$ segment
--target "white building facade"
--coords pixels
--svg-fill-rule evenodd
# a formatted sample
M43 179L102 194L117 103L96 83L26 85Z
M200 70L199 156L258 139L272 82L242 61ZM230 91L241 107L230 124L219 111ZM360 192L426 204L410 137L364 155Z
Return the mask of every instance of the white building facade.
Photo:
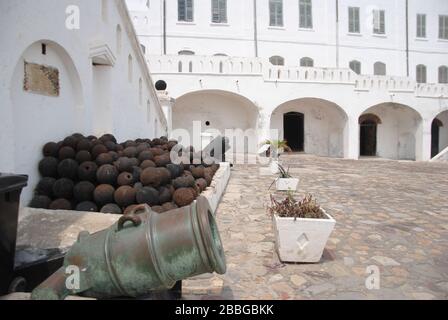
M37 1L31 0L13 1L0 1L0 37L3 48L0 52L0 144L2 148L0 159L0 172L29 174L28 186L22 193L22 204L28 204L39 177L38 164L42 156L42 147L48 141L59 141L76 131L85 135L113 133L120 142L127 139L150 138L167 134L167 124L130 18L125 3L118 0L43 0Z
M361 156L376 156L393 159L428 160L448 146L448 2L443 0L380 0L368 1L342 0L252 0L248 1L226 0L127 0L136 31L143 46L154 78L167 81L169 94L176 100L172 107L172 127L192 130L192 120L201 121L201 130L235 128L256 130L256 139L259 143L270 136L269 129L278 129L280 139L286 139L293 150L327 156L357 159Z

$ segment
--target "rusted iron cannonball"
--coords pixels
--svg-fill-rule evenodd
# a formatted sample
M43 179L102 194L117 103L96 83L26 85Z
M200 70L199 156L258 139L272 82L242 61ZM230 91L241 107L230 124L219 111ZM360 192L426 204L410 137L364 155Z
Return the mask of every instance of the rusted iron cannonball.
M171 164L167 164L166 167L170 172L171 174L171 179L174 179L178 177L182 174L184 170L183 165L175 164L169 163Z
M73 197L73 192L74 184L72 180L66 178L63 178L56 180L53 186L53 193L54 197L59 198L72 199Z
M131 163L132 168L134 166L138 166L140 165L140 161L136 158L135 157L133 158L129 158Z
M55 142L49 142L45 144L42 151L45 158L50 156L53 157L58 157L59 147L57 143Z
M156 166L156 164L151 160L145 160L140 164L140 168L143 170L147 168L151 167L155 168Z
M157 169L159 172L162 178L161 184L167 184L171 182L171 174L169 170L167 168L163 167L158 167Z
M72 210L72 207L71 202L66 199L62 198L60 198L55 200L50 204L49 209L54 210Z
M159 186L158 192L159 190L159 199L160 203L164 203L169 202L172 200L172 191L168 188L164 186L160 187Z
M114 196L115 202L121 207L126 207L130 205L135 204L136 199L136 193L135 189L130 186L121 186L115 191Z
M96 174L98 167L95 162L90 161L86 161L86 162L81 163L78 168L78 177L80 180L87 181L95 182L96 180Z
M77 211L95 212L98 212L98 208L96 204L90 201L85 201L78 203L75 209Z
M204 178L204 168L203 166L199 166L197 167L192 167L190 171L195 179Z
M108 154L112 157L113 161L117 161L119 157L117 152L115 151L109 151Z
M95 189L95 187L91 182L87 181L82 181L77 183L74 187L73 192L74 197L78 202L91 201L93 198L93 193Z
M132 140L128 140L123 143L121 144L125 147L124 148L132 147L136 147L137 145L138 144L134 141Z
M69 147L73 149L76 149L77 143L79 142L80 138L72 135L73 136L67 136L63 141L63 146L65 146Z
M138 156L138 159L142 162L146 160L153 160L154 158L154 156L151 151L147 150L143 150L145 151L140 152Z
M92 147L91 152L92 158L95 159L101 154L103 153L107 153L109 150L102 144L96 144L96 145Z
M71 159L64 159L59 163L58 168L58 173L61 178L67 178L73 180L77 180L78 164L75 160Z
M196 179L195 183L201 193L203 191L206 189L208 185L207 181L203 178L198 178L200 179Z
M103 142L109 141L113 141L111 142L117 143L117 141L115 137L113 136L115 135L109 134L105 134L103 135L98 139Z
M132 162L129 158L125 157L120 157L115 163L115 165L120 172L129 171L127 172L131 171L133 164L132 166Z
M144 186L149 186L158 187L162 182L164 178L164 176L162 172L156 168L150 167L143 170L140 177L140 180Z
M72 147L68 146L64 146L59 150L58 155L59 160L70 159L74 159L76 154L75 150Z
M186 206L192 203L195 199L195 193L193 189L189 188L179 188L174 192L173 199L176 204L180 207Z
M59 162L57 158L51 157L45 157L39 162L38 167L40 174L44 177L57 177L58 175L58 166Z
M154 157L162 155L165 153L164 150L158 147L154 147L148 150L154 155Z
M76 146L76 150L79 152L80 151L90 151L90 150L92 146L91 141L86 138L82 138L84 139L80 139Z
M103 206L114 202L114 198L115 188L112 186L108 184L101 184L96 187L93 193L94 202L100 206Z
M136 166L135 165L132 169L133 182L132 183L134 184L140 181L140 177L142 170L140 167Z
M87 161L91 161L92 159L90 152L86 150L80 150L82 151L78 151L75 157L75 160L80 164Z
M137 190L136 193L136 199L137 203L142 204L146 203L147 204L151 206L156 205L160 203L159 198L159 191L152 187L144 187L142 188Z
M113 156L108 153L102 153L97 156L99 157L96 157L96 162L98 166L101 166L107 164L112 164L113 162Z
M134 178L132 174L128 172L123 172L121 173L120 173L117 179L117 183L119 186L132 185L133 181L134 183Z
M56 181L56 179L51 177L45 177L41 179L37 185L35 190L38 195L41 195L51 197L49 198L53 197L53 186Z
M187 176L182 176L177 178L172 181L172 185L173 185L175 189L183 188L187 188L192 187L195 185L195 180L192 176L186 175Z
M144 142L138 142L138 144L136 148L137 154L138 155L140 155L140 153L149 149L150 147L150 145L148 143Z
M51 198L45 195L35 195L32 199L29 204L29 207L34 208L45 209L49 209L49 207L52 201Z
M162 154L164 155L156 156L154 157L154 161L157 166L159 167L163 167L170 163L171 163L170 155L168 154Z
M106 148L110 151L116 151L116 143L115 143L112 141L105 141L104 144Z
M121 214L122 212L121 208L116 204L114 203L110 203L103 206L100 211L102 213L117 214Z
M129 158L133 158L137 156L137 148L133 146L129 147L126 147L123 151L124 156L128 157Z
M98 168L96 175L97 179L97 181L101 184L109 184L114 185L116 182L119 173L118 172L117 168L114 166L109 164L105 164Z

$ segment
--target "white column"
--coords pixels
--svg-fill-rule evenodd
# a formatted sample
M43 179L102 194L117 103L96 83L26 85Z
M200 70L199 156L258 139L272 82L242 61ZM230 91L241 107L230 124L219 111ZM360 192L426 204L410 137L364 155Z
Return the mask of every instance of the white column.
M169 96L167 91L159 91L157 92L158 98L159 100L167 122L168 132L168 137L172 130L172 109L174 105L175 101L175 99L174 99Z
M345 127L344 134L344 158L351 159L359 159L359 128L358 117L353 116L349 116Z
M432 119L424 119L421 123L419 130L417 131L416 148L416 161L429 161L431 158L431 135Z

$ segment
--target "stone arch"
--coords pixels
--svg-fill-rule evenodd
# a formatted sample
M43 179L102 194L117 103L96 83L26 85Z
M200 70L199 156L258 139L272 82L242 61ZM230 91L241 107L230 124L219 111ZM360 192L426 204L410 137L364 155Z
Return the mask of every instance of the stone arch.
M82 86L78 70L67 50L59 44L53 41L44 39L34 42L24 49L17 62L9 85L12 110L12 119L13 125L12 138L14 142L14 172L28 174L29 178L28 186L22 194L22 201L26 206L31 197L32 192L38 181L39 175L37 168L37 164L42 157L42 147L46 142L60 140L66 136L75 132L88 133L91 127L91 120L90 115L84 107L84 99ZM43 67L49 67L57 69L58 76L59 94L51 95L37 91L28 91L24 89L24 80L25 76L24 69L25 62L39 65ZM46 53L42 53L42 44L46 44ZM33 77L42 77L36 73L33 73ZM27 78L32 73L27 71Z
M348 151L348 117L344 109L335 103L327 100L311 97L305 97L288 101L280 105L272 112L270 122L270 129L278 132L278 137L269 137L272 139L285 139L289 136L291 138L295 133L289 133L285 132L286 115L292 112L303 114L303 138L301 135L299 126L298 139L303 139L304 152L321 156L338 157L344 157Z

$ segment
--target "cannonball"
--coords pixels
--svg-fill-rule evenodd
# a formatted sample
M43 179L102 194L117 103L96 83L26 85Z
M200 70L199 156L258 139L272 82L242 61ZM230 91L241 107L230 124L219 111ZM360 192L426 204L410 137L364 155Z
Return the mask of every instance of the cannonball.
M77 176L78 168L78 164L75 160L71 159L64 159L59 163L58 168L58 172L59 176L63 178L67 178L72 180L76 180Z
M200 191L200 192L204 191L207 187L208 185L207 181L203 178L198 178L200 179L196 179L195 183L198 188Z
M139 143L136 148L137 154L140 155L140 153L150 148L149 144L144 142L139 142Z
M148 186L158 187L162 182L164 178L163 173L158 170L157 169L157 168L150 167L143 170L140 177L140 181L141 181L143 185Z
M124 148L122 145L118 144L116 146L116 150L114 151L118 152L122 151L121 152L125 149Z
M131 164L133 166L139 166L140 164L140 162L137 158L133 157L135 158L130 158Z
M117 161L119 157L117 152L113 151L109 151L108 154L112 157L113 161Z
M167 87L167 83L163 80L158 80L155 84L155 86L156 90L161 91L165 91Z
M93 194L94 201L100 206L115 202L114 201L114 195L115 189L112 185L106 184L101 184L96 187Z
M140 167L136 166L135 165L132 169L133 183L136 183L140 181L140 177L142 170Z
M51 157L45 157L39 162L38 167L40 174L44 177L57 177L58 175L58 166L59 162L57 158Z
M169 170L167 168L163 167L158 167L157 169L160 174L162 178L161 184L166 184L170 182L171 180L171 174Z
M55 200L49 205L49 209L54 210L72 210L72 207L71 202L66 199L62 198L60 198Z
M144 170L145 169L151 167L156 167L156 164L151 160L145 160L140 164L140 168Z
M39 182L36 187L36 193L39 195L50 197L50 198L53 197L53 186L56 181L56 179L51 177L43 177Z
M197 166L199 167L194 167L190 170L192 174L195 179L203 178L204 176L204 167L202 166Z
M154 158L154 156L150 150L145 150L141 152L140 151L138 158L142 163L145 160L153 160Z
M95 188L95 187L91 182L87 181L82 181L77 183L74 187L73 192L74 198L79 202L90 201L93 199L93 195Z
M51 198L45 195L35 195L32 199L29 204L29 207L33 208L44 209L49 209L49 207L52 201Z
M92 159L90 152L86 150L80 150L82 151L78 151L75 157L75 160L80 164L87 161L91 161Z
M169 163L171 164L167 164L166 167L170 172L171 174L171 179L174 179L178 177L182 174L184 170L182 165L175 164Z
M76 150L79 152L80 151L90 151L92 145L89 139L85 138L81 139L80 139L76 146Z
M101 154L103 153L107 153L109 150L102 144L98 144L93 147L92 146L91 152L92 158L95 159Z
M190 188L179 188L174 192L173 197L174 202L180 207L186 206L190 204L195 200L195 196L194 191Z
M42 151L45 158L46 157L58 157L58 155L59 147L57 143L53 142L49 142L45 144Z
M78 177L80 180L87 181L95 182L96 180L96 175L98 167L95 162L90 161L86 161L86 162L81 163L78 168Z
M108 153L100 153L96 158L96 162L98 166L101 166L105 164L112 164L113 162L113 160L112 155L111 155Z
M173 147L177 145L178 144L177 141L169 141L167 144L168 150L171 151Z
M112 165L108 164L105 164L98 168L96 175L98 183L103 184L109 184L114 185L116 182L119 173L116 167Z
M157 213L163 213L165 211L162 206L158 205L154 206L153 207L152 205L151 210Z
M119 186L132 185L133 181L134 183L134 178L132 174L128 172L123 172L121 173L120 173L117 179L117 183Z
M54 197L59 198L72 199L73 197L73 192L74 184L72 180L65 178L61 178L57 180L56 180L53 186L53 193Z
M95 212L98 212L98 208L96 204L90 201L84 201L77 204L75 211Z
M143 188L144 187L142 183L140 182L136 182L134 185L134 189L137 191Z
M170 189L166 187L162 186L163 187L159 187L158 192L159 190L159 199L160 203L170 202L172 199L172 193Z
M128 140L126 141L125 141L124 145L123 143L124 148L132 147L136 147L137 145L138 144L134 141L132 140Z
M135 204L136 192L131 186L121 186L115 191L114 196L115 202L121 207L126 207L130 205Z
M133 165L132 166L132 162L129 158L125 157L119 157L115 164L117 168L120 172L128 171L129 173L132 169Z
M63 146L65 146L69 147L73 149L76 149L77 143L78 143L80 139L72 135L67 137L63 140Z
M145 203L151 206L156 205L160 203L159 198L159 193L155 188L151 187L144 187L136 191L136 197L137 203L141 204Z
M127 147L123 150L124 156L131 158L133 158L137 156L137 148L134 146L129 146L131 147Z
M171 202L167 202L163 204L162 207L164 211L165 212L177 209L178 207L175 203Z
M175 189L183 188L187 188L192 187L195 185L195 179L191 176L182 176L177 178L172 181L172 185L173 185Z
M164 155L156 156L154 157L154 161L157 166L159 167L163 167L170 163L171 163L170 155L168 154L162 154Z
M58 156L59 160L70 159L74 159L76 154L75 149L69 146L63 146L59 151Z
M155 158L155 156L159 156L164 154L164 150L158 147L154 147L149 150L153 155Z
M113 136L115 135L109 134L105 134L103 135L98 139L103 142L103 143L107 141L111 141L115 143L117 143L117 141L115 137Z
M116 204L114 203L110 203L103 206L100 211L102 213L117 214L121 214L122 212L121 208Z
M207 185L208 186L210 186L212 182L213 178L213 175L207 172L206 172L204 176L205 181L206 179Z
M87 138L88 140L93 141L98 140L98 138L97 137L93 135L89 135Z
M106 148L110 151L115 151L116 149L116 143L115 143L112 141L105 141L104 144Z

